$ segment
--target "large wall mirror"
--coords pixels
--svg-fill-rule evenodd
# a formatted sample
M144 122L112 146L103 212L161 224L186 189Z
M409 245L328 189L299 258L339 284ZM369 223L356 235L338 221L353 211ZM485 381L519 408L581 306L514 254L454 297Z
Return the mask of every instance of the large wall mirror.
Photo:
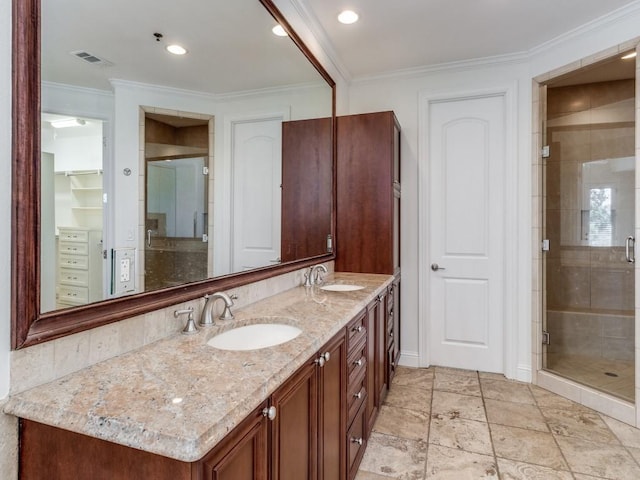
M78 0L14 0L13 123L13 264L12 347L16 349L170 305L333 258L331 242L334 226L334 166L335 84L270 0L200 0L179 5L165 0L86 2ZM170 53L172 44L185 48L183 54Z

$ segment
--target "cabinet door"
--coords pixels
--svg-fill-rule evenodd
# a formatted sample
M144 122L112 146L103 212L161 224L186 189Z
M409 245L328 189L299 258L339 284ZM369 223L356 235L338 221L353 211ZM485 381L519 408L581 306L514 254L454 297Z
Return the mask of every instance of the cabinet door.
M376 337L375 333L377 310L377 299L367 307L367 316L366 320L367 324L367 349L368 353L367 358L367 393L368 391L366 408L364 414L367 427L366 432L367 439L371 432L378 412L376 397L376 371L375 367L376 355Z
M263 409L267 406L267 402L265 402L251 414L202 460L198 463L197 467L199 472L198 479L207 480L268 480L267 425L269 421L262 413Z
M384 291L378 298L377 310L375 318L376 320L375 330L376 348L375 357L376 405L379 407L382 403L386 395L387 387L387 314L388 312L386 307L387 295Z
M310 362L299 370L272 395L270 404L276 408L276 417L272 424L271 436L272 480L317 480L317 456L318 446L317 442L318 426L317 412L318 388L316 366L315 362Z
M345 480L346 470L345 464L346 452L343 447L346 430L346 366L346 345L344 329L342 333L320 350L324 358L328 358L322 367L318 368L319 384L319 473L318 478L322 480Z
M389 313L388 321L391 324L387 326L390 338L388 349L387 382L389 388L399 360L400 350L400 279L395 279L388 301L392 301L392 307L388 309Z
M332 205L331 199L333 194L331 190L333 169L331 142L332 132L332 118L320 118L282 122L282 192L281 261L285 262L320 255L327 252L327 235L331 233Z

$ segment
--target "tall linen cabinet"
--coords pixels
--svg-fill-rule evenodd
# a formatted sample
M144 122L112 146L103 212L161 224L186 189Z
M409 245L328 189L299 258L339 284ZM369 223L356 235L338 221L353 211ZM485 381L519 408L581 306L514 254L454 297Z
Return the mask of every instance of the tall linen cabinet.
M393 111L380 112L337 117L337 219L335 267L337 271L395 275L395 279L390 289L379 296L376 304L369 307L370 340L368 344L369 358L368 389L368 428L370 432L397 365L400 348L400 312L400 127Z

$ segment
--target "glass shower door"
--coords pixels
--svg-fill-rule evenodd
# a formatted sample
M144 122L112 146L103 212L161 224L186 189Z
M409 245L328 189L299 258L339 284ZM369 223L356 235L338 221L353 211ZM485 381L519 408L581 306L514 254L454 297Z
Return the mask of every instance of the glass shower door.
M623 80L547 88L546 144L550 146L550 154L545 163L545 203L544 220L545 238L549 239L549 249L545 254L546 330L550 335L544 359L544 369L627 400L634 401L635 303L634 267L635 197L635 80Z

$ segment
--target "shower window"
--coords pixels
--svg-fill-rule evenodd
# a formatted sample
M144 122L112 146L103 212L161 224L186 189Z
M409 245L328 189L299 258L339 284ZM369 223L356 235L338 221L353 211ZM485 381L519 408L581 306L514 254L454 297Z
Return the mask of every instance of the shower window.
M612 209L612 199L613 189L609 187L588 188L588 210L586 210L586 230L585 239L590 247L608 247L613 245L614 213Z

